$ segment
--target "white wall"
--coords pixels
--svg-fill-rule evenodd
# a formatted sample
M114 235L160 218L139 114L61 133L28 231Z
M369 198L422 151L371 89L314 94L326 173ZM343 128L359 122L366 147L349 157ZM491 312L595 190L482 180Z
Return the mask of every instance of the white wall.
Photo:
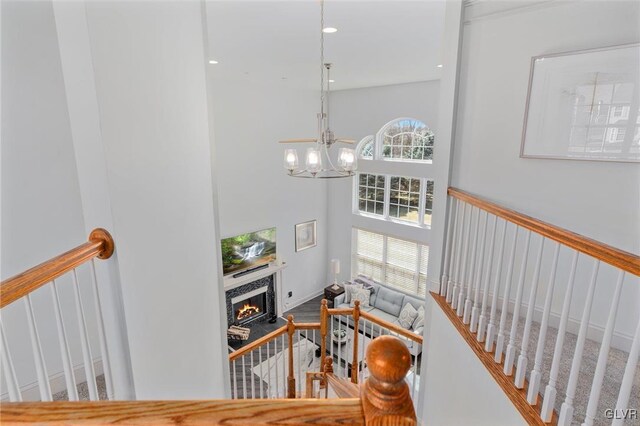
M222 304L216 259L218 255L213 206L201 4L197 2L86 2L87 17L107 169L115 238L118 245L120 270L137 399L188 399L224 397L227 390L226 345L219 314Z
M634 42L640 41L640 3L627 1L596 2L530 2L519 5L507 2L477 2L466 8L462 51L457 124L452 171L452 185L534 217L633 253L640 253L640 168L636 163L527 159L519 158L519 154L531 56ZM627 339L632 336L640 299L640 286L637 278L626 276L616 330L618 338ZM592 337L596 338L605 324L616 273L605 265L600 272L591 321L595 326ZM578 320L583 306L591 268L585 258L580 264L571 316ZM567 262L562 262L559 271L553 310L559 312L562 301L559 295L568 277ZM545 284L538 291L538 307L542 304L545 290ZM549 276L543 265L542 280ZM552 254L548 244L546 256ZM531 278L531 263L527 274Z
M331 107L332 127L337 136L351 138L359 141L366 136L376 134L387 122L400 117L410 117L423 121L436 133L435 148L437 153L438 135L437 125L438 121L439 81L427 81L407 84L337 91L331 94ZM338 179L329 183L328 219L330 232L329 237L329 259L335 258L340 259L342 265L340 279L346 280L351 278L351 226L361 226L371 230L393 234L412 240L427 242L429 231L401 225L396 225L373 219L353 215L352 204L353 179ZM367 167L366 160L359 160L359 169L363 170ZM420 169L426 166L406 164Z
M86 241L79 185L70 129L52 5L50 1L34 2L2 1L2 165L1 278L8 278ZM23 302L18 302L2 309L2 322L6 333L20 386L25 390L33 388L36 377ZM34 292L31 297L45 357L45 363L49 374L55 376L62 371L53 306L49 285ZM70 277L65 277L58 282L73 364L82 363L82 357ZM89 277L83 267L79 275L90 335L97 337ZM91 341L94 356L100 358L98 341Z
M481 426L486 425L505 426L526 425L524 419L477 357L442 310L431 297L427 297L427 327L425 338L428 356L422 367L422 373L425 377L426 390L424 388L425 402L422 420L423 425L474 425Z
M318 295L328 283L326 275L328 267L327 254L327 182L323 180L302 179L289 177L282 165L284 148L278 141L284 139L315 136L317 129L316 119L318 96L316 91L289 89L285 81L268 82L244 81L226 81L216 77L216 69L214 65L210 70L215 124L215 149L217 166L220 233L222 238L276 226L278 257L289 265L283 272L283 300L285 310L310 297ZM317 219L318 238L316 247L296 253L294 242L294 224ZM307 146L299 143L299 155L301 159ZM293 293L291 298L286 297L289 290Z
M538 218L634 253L640 252L640 169L637 164L604 162L528 159L519 158L519 154L531 56L640 41L640 5L636 2L594 2L552 2L545 5L516 12L475 18L467 22L464 29L457 132L455 141L452 184Z

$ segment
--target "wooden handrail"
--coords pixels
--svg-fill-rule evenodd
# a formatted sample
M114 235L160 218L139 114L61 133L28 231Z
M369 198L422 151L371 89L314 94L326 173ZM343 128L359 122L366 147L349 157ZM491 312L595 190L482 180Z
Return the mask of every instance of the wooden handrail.
M326 373L327 386L331 387L335 393L339 398L358 398L360 393L359 386L353 383L347 379L339 378L333 373Z
M456 188L450 187L447 192L451 196L495 215L524 228L553 240L559 243L630 273L640 277L640 256L627 252L548 223L539 220L515 211L498 205Z
M87 242L62 254L40 264L24 272L2 281L0 285L0 308L4 307L73 269L94 258L107 259L113 254L115 247L114 241L109 232L101 228L97 228L91 232Z
M379 325L388 329L404 337L417 343L422 344L423 342L423 337L399 326L395 324L388 322L373 315L365 311L360 310L360 317L368 320Z
M3 425L19 425L36 423L40 425L104 425L119 424L178 425L248 425L300 424L331 425L343 424L356 425L365 425L365 419L360 399L272 399L181 401L101 401L63 402L3 403L0 407L0 416Z
M284 325L278 329L262 337L242 348L229 354L228 361L232 361L257 348L278 337L283 334L287 333L288 325Z

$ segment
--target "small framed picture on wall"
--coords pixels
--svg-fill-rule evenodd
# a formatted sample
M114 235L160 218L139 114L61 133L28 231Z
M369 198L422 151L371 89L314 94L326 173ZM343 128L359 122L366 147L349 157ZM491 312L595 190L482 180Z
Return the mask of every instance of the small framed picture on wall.
M297 252L311 248L317 246L317 223L316 219L311 221L305 222L295 225L295 251Z

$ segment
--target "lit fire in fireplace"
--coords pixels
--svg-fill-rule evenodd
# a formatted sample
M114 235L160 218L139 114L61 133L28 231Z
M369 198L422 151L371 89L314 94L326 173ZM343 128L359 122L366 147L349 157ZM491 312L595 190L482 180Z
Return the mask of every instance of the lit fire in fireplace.
M238 320L242 320L250 317L260 312L260 308L249 304L245 304L242 308L238 310L237 319Z

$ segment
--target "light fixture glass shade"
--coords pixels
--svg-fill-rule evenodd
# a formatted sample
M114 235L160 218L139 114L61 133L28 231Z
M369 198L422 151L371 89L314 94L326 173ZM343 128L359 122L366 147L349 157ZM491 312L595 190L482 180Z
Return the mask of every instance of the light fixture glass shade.
M340 148L339 153L338 162L340 167L346 171L352 171L357 169L357 158L354 149L346 148Z
M307 171L313 174L318 173L322 168L322 161L321 154L320 150L313 148L308 148L306 152L306 167Z
M285 149L284 156L284 168L290 171L294 171L298 169L298 164L299 166L297 151L296 149Z

